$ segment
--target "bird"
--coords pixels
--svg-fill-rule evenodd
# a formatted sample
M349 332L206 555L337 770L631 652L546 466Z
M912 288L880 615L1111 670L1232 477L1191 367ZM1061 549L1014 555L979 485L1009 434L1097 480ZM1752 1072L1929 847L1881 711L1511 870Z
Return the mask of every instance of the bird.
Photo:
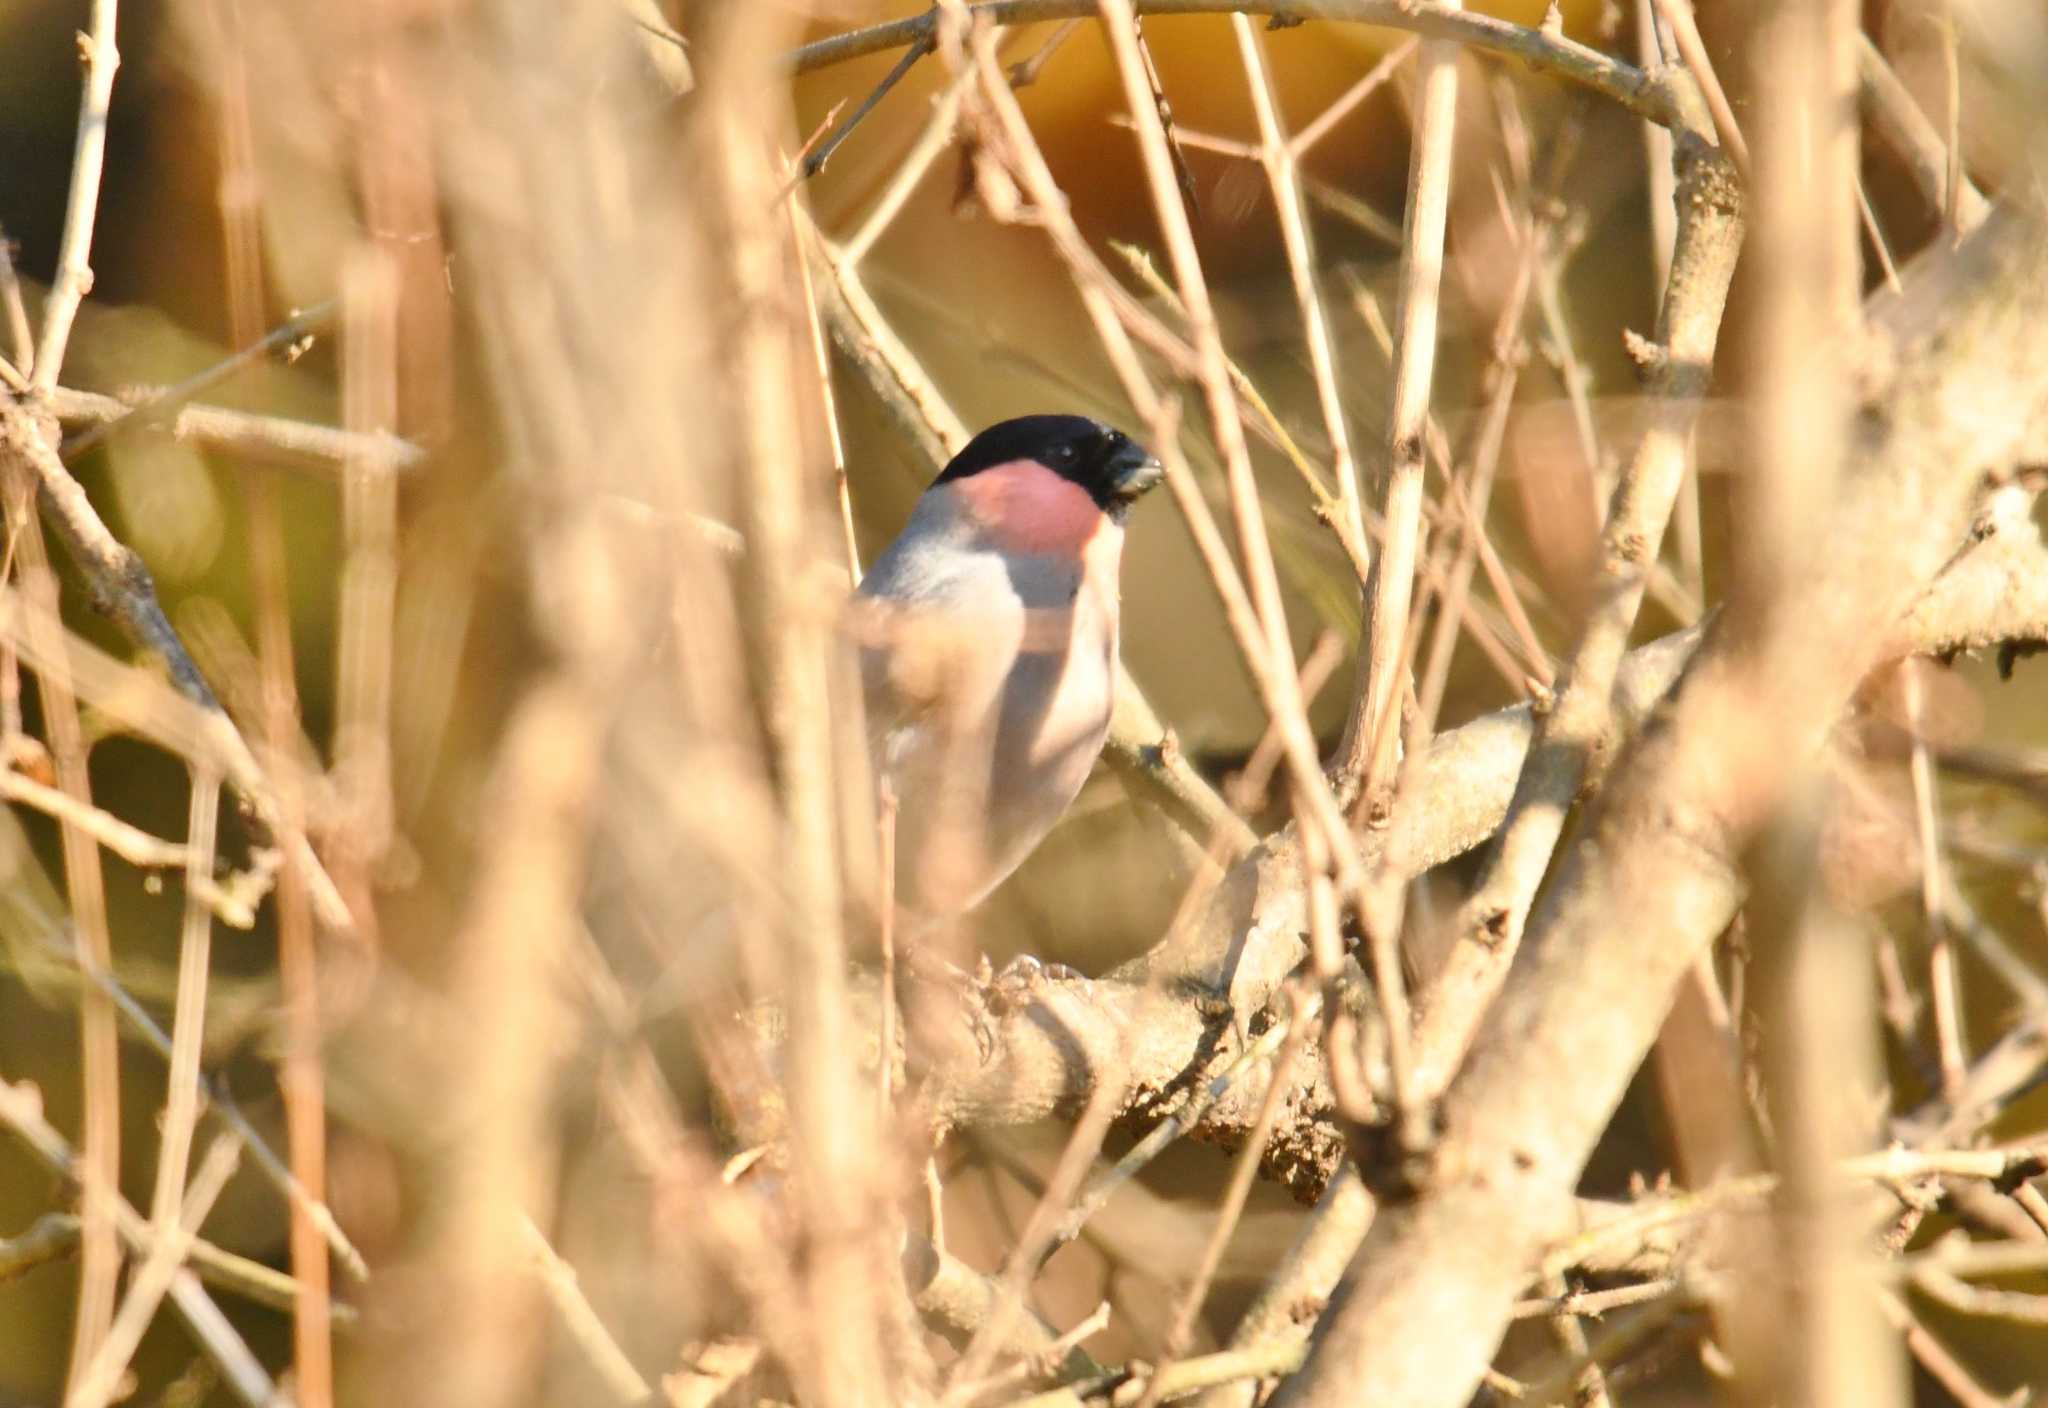
M1035 414L1002 421L972 437L924 492L899 535L874 561L856 591L855 612L870 758L893 841L895 902L910 914L944 919L975 908L1020 865L1068 810L1086 780L1109 731L1118 674L1119 580L1126 519L1134 504L1163 477L1162 465L1150 451L1113 426L1077 414Z

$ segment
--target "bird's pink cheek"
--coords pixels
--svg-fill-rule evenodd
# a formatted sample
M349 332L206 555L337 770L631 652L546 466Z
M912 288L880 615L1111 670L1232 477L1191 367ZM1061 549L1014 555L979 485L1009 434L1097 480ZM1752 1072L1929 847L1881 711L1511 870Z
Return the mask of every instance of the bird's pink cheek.
M959 482L956 486L964 506L993 538L1006 550L1032 554L1081 553L1105 532L1115 534L1119 531L1084 489L1035 461L1019 461L986 469Z

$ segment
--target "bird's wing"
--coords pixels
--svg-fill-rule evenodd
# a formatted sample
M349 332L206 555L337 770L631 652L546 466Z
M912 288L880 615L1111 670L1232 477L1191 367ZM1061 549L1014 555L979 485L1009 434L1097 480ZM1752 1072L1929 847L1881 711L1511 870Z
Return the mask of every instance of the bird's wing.
M921 541L907 535L876 561L862 584L854 607L869 731L877 765L886 770L919 736L949 721L956 726L984 715L1000 690L1022 641L1027 615L1001 556L943 540Z

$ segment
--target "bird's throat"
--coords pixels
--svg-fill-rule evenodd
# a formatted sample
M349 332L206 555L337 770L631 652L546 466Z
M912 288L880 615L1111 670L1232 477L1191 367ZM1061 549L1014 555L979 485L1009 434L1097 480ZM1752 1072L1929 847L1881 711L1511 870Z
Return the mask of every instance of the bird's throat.
M1033 460L1020 460L982 470L950 486L986 538L1004 551L1041 556L1060 555L1113 569L1121 546L1122 529L1081 486Z

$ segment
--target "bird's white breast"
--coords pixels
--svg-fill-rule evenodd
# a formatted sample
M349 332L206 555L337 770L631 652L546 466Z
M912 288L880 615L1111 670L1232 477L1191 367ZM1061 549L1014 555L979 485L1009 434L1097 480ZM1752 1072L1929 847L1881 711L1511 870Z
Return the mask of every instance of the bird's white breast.
M932 912L958 912L974 905L1022 862L1076 798L1102 748L1114 702L1118 633L1117 570L1122 530L1109 519L1078 555L998 552L940 515L949 506L929 493L918 511L933 517L879 558L861 590L870 621L863 631L863 668L876 764L897 800L898 892L905 904Z

